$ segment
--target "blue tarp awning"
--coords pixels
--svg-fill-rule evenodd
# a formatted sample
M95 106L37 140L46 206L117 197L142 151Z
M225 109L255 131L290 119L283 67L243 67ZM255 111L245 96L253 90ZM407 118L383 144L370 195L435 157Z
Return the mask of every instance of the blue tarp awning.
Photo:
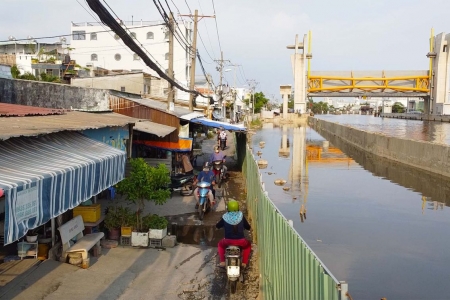
M115 184L124 178L126 155L124 151L112 147L106 144L92 140L77 132L63 132L30 138L15 138L0 142L0 187L5 193L5 229L4 234L5 244L12 243L25 235L28 230L41 225L96 195L105 189Z
M246 127L245 127L241 124L232 124L224 122L216 121L205 118L194 118L196 119L191 119L190 122L196 123L211 127L218 128L222 127L226 130L233 131L247 131Z

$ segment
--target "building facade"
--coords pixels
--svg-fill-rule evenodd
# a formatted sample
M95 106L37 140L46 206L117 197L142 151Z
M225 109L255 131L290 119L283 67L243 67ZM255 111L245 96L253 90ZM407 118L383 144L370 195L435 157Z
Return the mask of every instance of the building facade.
M137 54L132 52L123 42L118 35L111 31L105 26L95 22L89 22L87 23L71 23L71 30L72 37L71 42L71 58L75 60L81 67L94 68L99 67L111 70L125 70L133 72L144 72L153 75L157 75L156 72L149 68ZM135 38L137 44L141 46L151 59L159 66L161 70L168 71L169 53L169 33L167 27L163 21L146 21L132 22L120 21L124 28L129 34ZM181 45L175 38L174 43L174 70L175 78L182 86L188 86L189 81L190 63L190 58L185 45ZM177 21L179 30L181 34L178 39L190 44L191 42L191 22ZM178 90L176 98L185 100L189 99L189 94Z

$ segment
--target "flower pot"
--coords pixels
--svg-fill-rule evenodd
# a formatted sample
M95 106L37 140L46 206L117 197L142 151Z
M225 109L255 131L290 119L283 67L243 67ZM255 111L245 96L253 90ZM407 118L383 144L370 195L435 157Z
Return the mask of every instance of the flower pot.
M149 233L147 232L132 232L131 237L131 246L138 247L148 247L149 239Z
M32 243L36 242L37 241L38 235L36 234L34 235L27 235L26 238L27 242Z
M119 240L120 234L120 228L111 228L113 229L109 229L109 239L114 240Z
M149 229L148 235L149 233L149 238L154 239L163 239L167 234L167 228L163 228L165 229Z

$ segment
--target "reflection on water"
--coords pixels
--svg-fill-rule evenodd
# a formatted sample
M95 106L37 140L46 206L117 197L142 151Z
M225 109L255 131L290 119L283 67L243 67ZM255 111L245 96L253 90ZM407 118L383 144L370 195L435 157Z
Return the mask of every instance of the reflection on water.
M343 125L348 125L362 130L382 133L389 136L405 138L438 143L443 144L450 144L450 123L446 123L430 121L421 121L375 117L368 115L318 115L317 118L323 119L332 122L337 122Z
M321 136L310 128L286 126L265 128L253 136L253 152L261 151L259 141L266 142L260 157L268 161L268 167L260 171L270 197L283 215L293 221L295 229L337 278L349 282L351 296L355 299L437 299L446 298L450 291L447 281L450 275L450 210L446 209L450 204L450 184L447 179L424 171L376 157L351 146L332 136ZM286 186L276 186L273 181L278 178L286 179ZM404 132L408 132L409 128L403 128Z

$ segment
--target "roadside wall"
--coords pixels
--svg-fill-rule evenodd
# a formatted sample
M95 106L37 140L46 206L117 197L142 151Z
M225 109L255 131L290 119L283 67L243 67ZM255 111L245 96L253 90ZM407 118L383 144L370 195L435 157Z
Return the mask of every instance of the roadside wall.
M368 132L339 124L317 119L310 116L308 120L309 125L320 134L325 133L333 135L354 146L363 150L382 157L444 176L450 177L450 147L446 145L420 141L391 137L376 133Z
M44 107L49 108L79 109L93 111L104 111L109 110L109 102L108 100L109 90L100 89L73 87L68 85L44 82L23 80L0 78L0 102L5 103Z

